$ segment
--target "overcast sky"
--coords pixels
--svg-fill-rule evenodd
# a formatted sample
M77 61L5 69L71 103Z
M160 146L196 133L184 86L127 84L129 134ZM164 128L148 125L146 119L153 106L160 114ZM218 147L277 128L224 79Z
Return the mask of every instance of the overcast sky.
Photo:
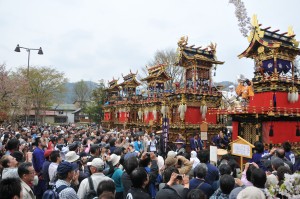
M225 61L225 64L218 67L216 76L214 80L218 82L223 80L236 81L237 74L243 74L250 79L253 75L253 60L240 59L236 57L248 47L248 41L240 32L234 12L236 8L226 0L153 0L149 1L141 0L58 0L45 1L37 0L0 0L0 64L5 63L8 68L13 70L20 66L27 66L27 54L25 50L20 53L14 52L16 45L32 48L43 47L44 55L40 56L36 51L31 52L30 66L51 66L64 73L71 83L83 79L97 82L101 79L108 80L121 77L121 73L126 74L131 70L135 71L145 66L153 57L156 50L171 49L176 49L178 39L184 35L189 35L189 45L202 46L208 45L211 41L217 43L217 56L220 61ZM283 32L287 32L288 26L293 25L295 34L299 34L295 39L300 40L300 16L299 12L300 0L244 0L249 16L257 14L259 23L263 23L263 27L271 26L272 30L279 29Z

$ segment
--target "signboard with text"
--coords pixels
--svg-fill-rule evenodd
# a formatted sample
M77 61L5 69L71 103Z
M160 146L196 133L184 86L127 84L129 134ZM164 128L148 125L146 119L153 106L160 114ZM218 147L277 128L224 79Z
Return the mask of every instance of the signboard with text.
M231 151L232 155L240 156L241 157L252 158L252 148L254 148L254 145L253 145L244 139L239 136L238 135L238 139L233 141L231 144Z

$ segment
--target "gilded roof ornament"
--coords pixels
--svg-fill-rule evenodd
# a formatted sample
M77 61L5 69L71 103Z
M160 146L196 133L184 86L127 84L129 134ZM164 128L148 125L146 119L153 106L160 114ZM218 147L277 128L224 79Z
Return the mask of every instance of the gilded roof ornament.
M254 14L252 17L251 22L252 26L256 28L257 27L259 27L257 16L257 15Z
M264 46L260 46L257 51L259 54L263 53L264 51Z
M183 47L187 45L188 43L188 36L182 36L179 40L178 42L178 46L181 47Z
M289 25L288 30L287 36L294 36L295 35L293 29L293 28L294 27L290 26Z
M214 56L216 53L216 49L217 45L218 44L211 42L209 46L208 44L208 47Z
M258 22L257 15L253 15L251 22L251 24L253 28L248 37L247 38L249 43L251 42L254 37L255 37L257 38L255 39L259 39L257 37L261 38L265 37L264 36L264 31L260 29L260 24Z
M287 36L289 37L294 37L295 35L294 30L293 32L293 28L294 27L290 26L289 25L288 30ZM294 38L292 40L292 41L296 48L297 47L299 46L299 41L295 41L297 40Z

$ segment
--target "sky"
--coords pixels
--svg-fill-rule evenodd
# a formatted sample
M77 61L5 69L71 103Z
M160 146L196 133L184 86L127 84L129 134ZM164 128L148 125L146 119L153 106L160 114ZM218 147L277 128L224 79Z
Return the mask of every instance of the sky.
M153 0L149 1L141 0L111 0L107 1L99 0L51 0L46 1L36 0L0 0L0 64L5 64L8 69L13 70L21 66L27 66L27 53L24 49L19 53L14 51L17 44L29 48L37 48L42 47L45 55L38 55L36 51L31 51L30 66L45 66L52 67L59 71L64 73L71 83L82 80L98 82L103 78L106 82L115 78L120 78L119 83L123 80L121 76L129 73L130 69L134 72L139 71L152 59L157 50L176 49L179 38L186 35L189 37L189 45L206 46L212 42L217 43L217 59L226 62L217 68L217 73L213 78L215 82L226 81L236 81L236 75L243 74L249 78L253 78L253 60L244 58L240 60L237 56L245 50L249 44L246 38L240 33L235 12L235 7L226 0ZM255 13L263 27L272 26L271 30L280 29L280 32L287 32L288 26L292 25L298 41L300 39L300 17L299 12L300 0L243 0L250 18Z

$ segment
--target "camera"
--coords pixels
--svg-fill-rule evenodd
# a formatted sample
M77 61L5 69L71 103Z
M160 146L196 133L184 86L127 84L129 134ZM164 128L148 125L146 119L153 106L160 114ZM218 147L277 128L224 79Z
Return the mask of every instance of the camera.
M179 176L178 174L176 179L181 180L183 179L183 176L179 174Z

